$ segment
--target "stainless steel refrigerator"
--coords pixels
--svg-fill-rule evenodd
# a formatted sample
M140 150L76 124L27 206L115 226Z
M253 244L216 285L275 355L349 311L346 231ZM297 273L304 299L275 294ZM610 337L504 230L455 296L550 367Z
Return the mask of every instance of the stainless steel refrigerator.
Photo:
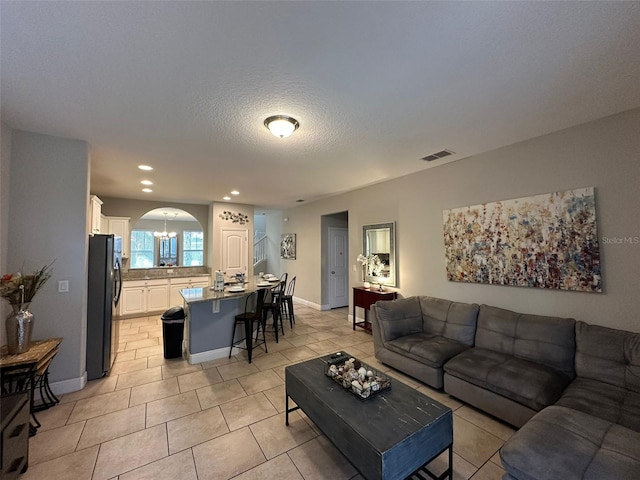
M108 374L114 361L118 345L118 327L116 310L122 287L121 264L121 238L113 235L94 235L89 238L88 273L87 339L86 352L86 368L88 380L100 378Z

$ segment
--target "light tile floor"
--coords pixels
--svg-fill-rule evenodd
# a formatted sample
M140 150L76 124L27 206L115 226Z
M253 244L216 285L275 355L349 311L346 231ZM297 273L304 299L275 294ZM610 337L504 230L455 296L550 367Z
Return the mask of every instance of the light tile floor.
M255 349L252 365L247 362L245 352L226 358L191 366L185 360L165 360L163 355L160 315L121 321L119 354L109 377L89 382L83 390L62 396L60 405L37 414L43 427L30 440L30 467L20 479L119 480L138 480L305 479L362 479L356 470L301 411L291 413L289 428L284 425L284 370L286 366L319 355L343 350L447 405L454 411L454 479L497 480L504 474L497 451L513 433L514 429L443 393L435 390L380 363L373 356L372 336L362 331L354 332L347 320L348 308L322 312L296 304L296 323L293 329L286 325L285 335L277 345L273 338L268 338L268 355L260 346ZM447 466L443 455L432 462L431 469L439 473Z

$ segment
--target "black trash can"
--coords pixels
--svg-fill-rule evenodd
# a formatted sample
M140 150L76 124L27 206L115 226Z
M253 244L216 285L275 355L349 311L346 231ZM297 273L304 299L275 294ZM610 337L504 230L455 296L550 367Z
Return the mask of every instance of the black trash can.
M164 358L168 359L173 358L177 358L182 356L182 346L184 330L185 313L183 307L177 306L169 309L161 316L163 327L163 336Z

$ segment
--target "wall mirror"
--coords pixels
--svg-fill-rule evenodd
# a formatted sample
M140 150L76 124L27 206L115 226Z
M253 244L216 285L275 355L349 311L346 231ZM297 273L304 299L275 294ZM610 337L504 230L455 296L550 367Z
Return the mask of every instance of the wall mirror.
M363 226L363 254L370 259L367 268L364 269L365 273L365 281L378 284L393 286L397 286L397 280L395 238L395 222ZM378 259L373 258L374 254Z
M170 207L156 208L146 213L136 222L131 231L131 241L130 268L146 268L184 266L203 266L205 257L204 246L204 239L202 227L195 217L183 210Z

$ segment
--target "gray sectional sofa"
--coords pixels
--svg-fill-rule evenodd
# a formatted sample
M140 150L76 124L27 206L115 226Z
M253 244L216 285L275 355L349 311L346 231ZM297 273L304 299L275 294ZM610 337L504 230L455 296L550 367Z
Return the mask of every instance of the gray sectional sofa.
M412 297L393 301L376 303L371 310L373 339L376 358L384 363L408 374L417 379L436 388L443 388L443 366L449 359L473 346L479 305L467 304L428 297Z
M380 361L423 381L520 428L501 450L506 480L596 479L640 479L640 335L587 324L573 319L522 314L486 305L467 304L428 297L413 297L387 302L379 302L370 308L375 356Z

